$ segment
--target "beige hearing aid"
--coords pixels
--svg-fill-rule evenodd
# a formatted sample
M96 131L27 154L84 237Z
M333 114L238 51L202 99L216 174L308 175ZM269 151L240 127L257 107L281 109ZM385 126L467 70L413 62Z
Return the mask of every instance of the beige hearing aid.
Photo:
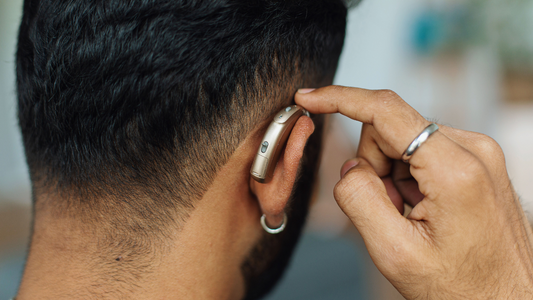
M264 136L252 166L250 171L252 178L261 183L267 183L272 179L275 167L279 158L283 146L287 140L289 135L297 120L304 114L309 116L309 113L301 107L297 105L292 105L283 109L275 115L274 119L268 128Z

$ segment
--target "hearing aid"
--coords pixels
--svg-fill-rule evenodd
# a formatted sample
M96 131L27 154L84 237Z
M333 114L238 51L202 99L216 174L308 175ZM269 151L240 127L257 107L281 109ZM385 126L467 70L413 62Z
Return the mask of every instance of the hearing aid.
M267 183L272 180L274 170L280 156L281 151L287 140L289 135L298 119L303 115L309 116L309 113L303 108L297 105L293 105L285 108L278 112L269 126L261 142L250 171L252 178L261 183Z

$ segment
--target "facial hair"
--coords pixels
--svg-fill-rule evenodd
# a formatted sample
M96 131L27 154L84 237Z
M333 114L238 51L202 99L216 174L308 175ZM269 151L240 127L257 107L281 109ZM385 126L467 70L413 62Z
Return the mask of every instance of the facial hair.
M309 139L305 148L295 183L285 212L288 220L287 225L284 231L275 235L264 232L259 242L255 245L242 265L241 269L245 282L246 291L245 300L260 299L270 292L280 280L288 264L299 239L307 217L314 184L317 176L321 149L324 118L323 116L312 116L315 127L315 131Z

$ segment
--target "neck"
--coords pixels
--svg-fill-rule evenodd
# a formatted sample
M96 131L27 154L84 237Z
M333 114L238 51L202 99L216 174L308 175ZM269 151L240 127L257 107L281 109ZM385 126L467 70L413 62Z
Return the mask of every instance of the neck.
M60 217L49 214L43 209L36 209L32 242L17 300L34 299L126 298L131 299L241 299L244 294L244 282L240 268L255 244L259 241L262 231L259 223L260 211L257 201L250 192L248 174L250 165L241 162L253 160L257 140L242 143L226 165L221 169L201 200L197 201L186 222L159 246L137 251L114 253L99 241L109 241L109 237L98 233L99 223L90 228L77 218ZM134 240L125 241L125 247L148 243L141 237ZM107 218L113 218L113 214L107 211Z
M257 207L243 203L235 205L236 200L226 199L215 199L214 195L229 195L215 189L214 193L209 191L192 212L184 225L172 240L164 241L164 251L146 251L142 253L116 253L111 256L98 243L103 239L96 231L85 228L76 220L55 218L43 212L36 213L31 247L17 300L32 299L126 298L131 299L239 299L243 297L244 285L240 268L243 259L249 250L250 241L237 238L235 231L249 230L250 234L245 234L255 240L252 226L246 226L238 216L247 215L259 220ZM236 188L239 193L248 193L248 190ZM232 199L244 199L243 194Z

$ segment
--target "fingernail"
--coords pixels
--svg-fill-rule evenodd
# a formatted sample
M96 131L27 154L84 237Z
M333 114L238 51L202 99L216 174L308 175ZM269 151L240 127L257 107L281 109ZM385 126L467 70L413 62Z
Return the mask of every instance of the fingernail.
M302 94L306 94L311 92L315 90L315 88L301 88L303 89L298 89L298 93Z
M341 169L341 179L343 178L348 171L359 164L359 160L357 159L351 159L344 163L344 164Z

